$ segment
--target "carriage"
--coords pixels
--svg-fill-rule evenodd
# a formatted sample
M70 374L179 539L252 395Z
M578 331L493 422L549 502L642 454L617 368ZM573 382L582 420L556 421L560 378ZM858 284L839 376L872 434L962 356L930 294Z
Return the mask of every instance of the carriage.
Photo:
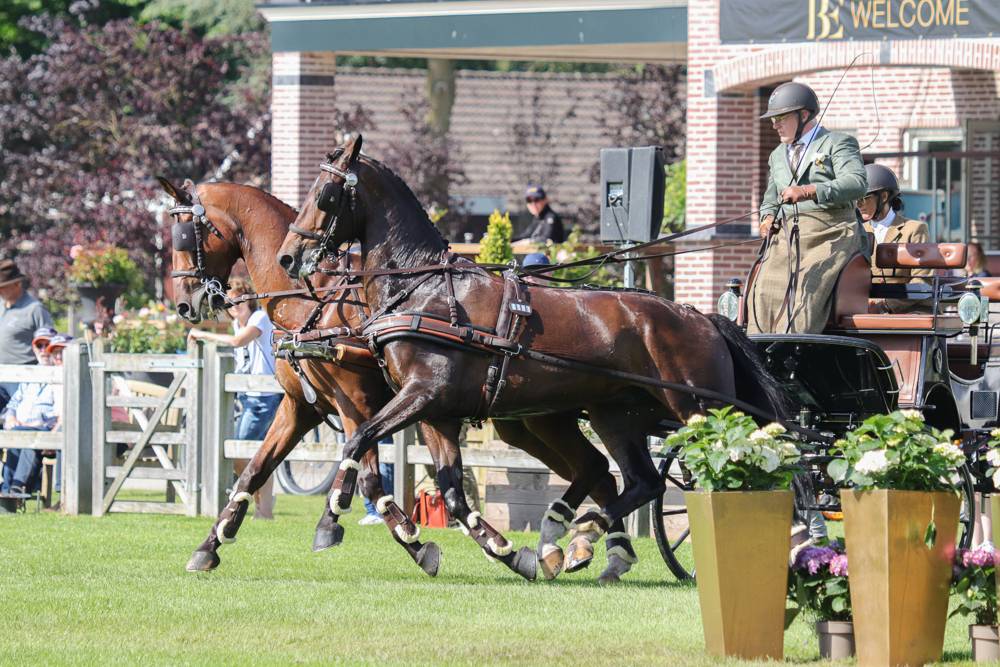
M968 280L935 276L930 284L872 284L868 261L858 256L840 274L827 327L822 334L772 334L751 336L771 373L781 381L794 407L793 418L802 426L837 438L872 415L903 409L920 409L929 425L953 431L968 459L960 469L964 507L959 545L967 548L973 539L975 493L993 490L980 454L996 422L1000 389L1000 350L993 350L988 304L1000 296L1000 279ZM694 575L688 544L689 533L682 492L692 487L674 453L668 451L658 466L668 491L653 504L653 527L659 550L671 572L681 580ZM881 268L933 268L942 273L965 267L965 244L881 244L876 247L876 263ZM818 511L835 518L840 510L835 488L825 473L827 444L813 443L806 446L807 483L797 490L796 505L799 511ZM719 310L743 325L748 319L743 296L752 286L755 275L752 269L745 290L741 281L733 279L719 299ZM869 314L869 297L912 301L918 308L906 314Z

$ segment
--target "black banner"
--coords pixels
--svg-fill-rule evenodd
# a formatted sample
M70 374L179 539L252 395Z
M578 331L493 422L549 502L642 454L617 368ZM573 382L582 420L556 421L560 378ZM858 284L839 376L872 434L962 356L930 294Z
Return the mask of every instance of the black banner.
M852 40L896 40L965 37L1000 37L1000 0L720 0L720 35L722 43L822 42Z

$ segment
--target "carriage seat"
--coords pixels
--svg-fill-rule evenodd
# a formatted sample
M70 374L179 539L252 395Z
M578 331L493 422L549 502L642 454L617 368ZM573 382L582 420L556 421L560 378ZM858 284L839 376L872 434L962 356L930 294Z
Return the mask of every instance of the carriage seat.
M871 286L871 276L868 263L862 256L856 256L845 268L838 280L835 293L829 329L839 332L877 331L882 330L909 331L962 330L962 322L955 316L918 313L890 314L868 313L868 298ZM883 269L906 268L957 269L965 266L967 249L965 244L953 243L907 243L903 244L879 244L876 248L876 266ZM867 282L863 279L867 273Z

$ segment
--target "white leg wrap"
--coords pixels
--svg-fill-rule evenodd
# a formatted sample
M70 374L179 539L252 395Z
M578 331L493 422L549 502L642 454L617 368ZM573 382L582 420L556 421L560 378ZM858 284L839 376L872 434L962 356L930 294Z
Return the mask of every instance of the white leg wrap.
M638 562L638 558L628 553L623 547L617 545L608 549L607 550L607 556L610 560L611 556L615 556L627 563L634 564Z
M542 558L546 558L550 555L555 552L561 552L560 546L553 544L545 544L542 549Z
M339 507L339 498L342 490L338 489L331 494L329 503L331 512L338 516L350 513L351 509L350 507L345 508Z
M579 524L576 528L577 533L595 533L599 538L604 532L604 528L596 521L586 521L586 522ZM612 524L608 516L602 512L599 513L605 520L608 525Z
M497 558L490 554L488 549L483 549L482 552L488 561L494 562L494 563L498 562Z
M375 506L378 513L383 515L388 513L388 504L394 500L392 495L383 495L376 501Z
M419 538L420 532L419 527L415 527L415 532L411 535L407 533L402 525L397 525L394 530L395 533L398 538L405 543L410 544L416 542Z
M551 508L557 505L561 505L571 512L575 512L571 506L561 498L553 501L550 505Z
M560 524L566 528L569 528L571 522L564 517L564 516L552 509L547 509L543 516L543 520L550 520L559 524Z
M606 539L610 539L619 538L624 539L627 541L631 542L631 538L627 533L623 532L616 532L610 533L606 536Z
M351 469L358 471L360 470L360 464L356 461L350 458L346 458L340 463L339 470L345 471Z
M487 543L487 546L490 551L497 556L505 556L511 553L514 545L509 541L505 540L502 545L498 545L496 541L497 538L490 538Z
M460 522L458 522L458 526L461 531L466 537L470 537L470 533L468 529Z
M478 526L481 519L481 514L476 511L472 511L467 517L466 522L469 529L474 529Z
M240 491L238 492L234 491L229 501L239 503L237 502L247 501L248 503L253 502L253 498L251 494L245 491Z
M216 535L220 542L224 544L230 544L236 542L236 537L226 537L224 530L229 523L229 519L223 519L217 527L216 531Z

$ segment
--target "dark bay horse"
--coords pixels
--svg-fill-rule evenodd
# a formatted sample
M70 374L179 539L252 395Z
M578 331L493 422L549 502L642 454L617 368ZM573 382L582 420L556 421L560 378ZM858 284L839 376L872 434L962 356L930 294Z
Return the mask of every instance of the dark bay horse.
M243 492L252 493L266 480L266 476L285 458L304 433L319 423L323 415L338 410L349 435L392 397L381 373L373 366L352 366L317 360L303 360L300 365L319 395L315 406L304 399L301 385L287 362L278 361L277 377L287 391L270 431L234 490L234 500ZM219 236L204 233L201 251L204 273L225 282L237 260L243 257L256 289L261 293L295 288L273 259L296 212L266 192L248 186L218 183L197 186L198 197ZM543 521L537 557L546 579L556 576L563 567L563 553L557 544L588 492L601 504L616 495L615 479L610 475L606 458L581 434L574 412L495 423L499 436L541 460L557 474L573 482L561 500L554 502ZM218 564L219 535L229 528L232 536L246 509L245 499L232 503L224 509L205 542L196 550L188 569L211 569ZM263 301L274 322L295 331L311 316L318 303L305 298L287 297ZM359 324L362 305L353 293L347 298L334 296L316 324L321 328ZM401 534L394 529L393 536L430 575L437 571L438 555L436 545L415 543L413 525L406 523ZM192 298L203 286L195 275L175 277L175 297L180 312L193 321L199 318L198 298ZM362 459L361 491L382 509L381 484L378 477L377 448L373 448ZM434 430L424 429L424 438L440 470L460 460L456 442L441 441ZM601 574L601 582L613 582L631 567L635 553L624 537L620 549L609 553L607 569ZM342 536L329 502L317 528L315 550L337 543ZM565 560L568 571L587 565L594 551L589 541L575 540ZM483 547L489 555L498 555L522 576L533 576L534 565L525 563L526 554L496 554L487 539ZM192 251L173 251L174 269L194 275L197 261ZM190 193L161 180L167 193L182 203L190 202ZM574 456L566 459L552 443L574 443ZM315 283L319 288L333 281L320 279ZM613 531L623 533L623 524L617 523ZM498 547L502 538L490 535Z
M577 364L574 369L529 359L519 352L511 355L504 390L494 397L491 414L494 420L583 409L623 473L624 491L576 520L577 530L601 535L615 522L665 491L648 451L646 438L662 419L682 420L705 409L704 402L685 392L638 384L594 369L606 369L711 390L781 415L781 386L767 374L749 339L729 322L645 293L529 286L530 308L517 344ZM361 136L329 155L280 251L278 262L293 277L317 255L346 242L360 241L365 299L375 315L400 314L487 329L495 326L504 303L505 281L470 264L455 263L453 271L440 268L453 262L444 240L405 183L381 163L360 154ZM442 441L456 441L461 419L479 415L492 357L471 346L444 345L440 340L400 334L381 348L385 369L398 390L394 398L349 438L343 456L359 459L381 438L417 421L424 421ZM330 499L342 507L349 506L354 480L349 470L335 480ZM444 494L451 514L466 524L470 513L452 480ZM572 459L576 442L562 443L564 456ZM361 333L371 336L379 320L374 316Z

